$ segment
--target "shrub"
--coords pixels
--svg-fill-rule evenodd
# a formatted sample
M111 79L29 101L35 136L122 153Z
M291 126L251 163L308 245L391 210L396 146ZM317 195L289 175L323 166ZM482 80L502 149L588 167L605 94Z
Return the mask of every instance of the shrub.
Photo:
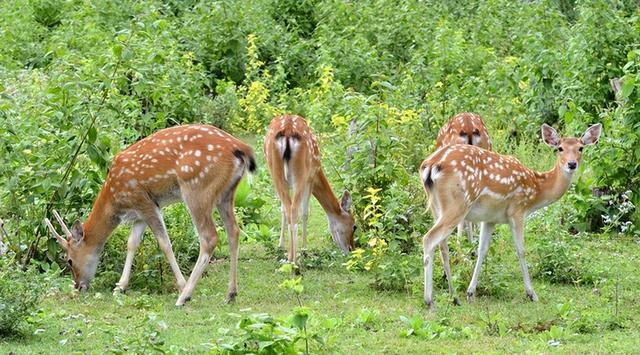
M216 342L213 347L214 353L229 354L290 354L297 353L296 344L303 339L301 330L288 322L265 313L241 315L233 315L234 317L239 318L234 329L218 329L221 336Z
M15 262L13 257L14 253L0 257L0 336L8 335L14 332L25 319L29 315L35 311L44 293L44 285L42 277L36 270L35 267L31 267L26 270L21 269Z
M535 249L538 255L538 260L533 269L533 276L554 283L577 284L592 284L598 281L599 277L597 272L588 266L591 265L581 256L579 247L562 239L554 239L546 237L544 238L539 238L538 243Z

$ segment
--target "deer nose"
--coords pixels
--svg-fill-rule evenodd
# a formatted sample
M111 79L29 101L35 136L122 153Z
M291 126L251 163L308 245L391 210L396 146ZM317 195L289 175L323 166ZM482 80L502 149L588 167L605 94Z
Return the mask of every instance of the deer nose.
M576 169L577 167L577 162L575 161L569 161L568 164L568 168L572 170Z

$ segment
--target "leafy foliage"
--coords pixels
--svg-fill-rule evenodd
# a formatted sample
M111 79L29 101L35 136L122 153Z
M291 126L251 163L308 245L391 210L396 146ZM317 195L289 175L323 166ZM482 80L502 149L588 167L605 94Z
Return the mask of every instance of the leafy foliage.
M597 272L589 267L589 262L580 256L580 251L578 247L562 239L544 238L540 238L536 247L539 258L538 262L534 265L534 276L541 278L553 283L583 284L592 285L600 280Z
M26 317L35 311L44 293L44 280L42 275L38 273L35 267L31 267L26 270L22 270L14 261L13 255L7 255L0 258L0 296L0 336L15 334L20 323L24 321Z
M571 231L597 231L604 227L602 214L628 227L622 233L638 235L639 212L617 213L623 193L631 191L629 203L639 205L640 137L639 14L634 2L548 0L536 2L498 0L461 2L348 2L331 0L227 2L146 0L80 2L53 0L19 0L0 3L0 131L0 213L7 221L11 249L23 260L31 258L58 263L60 250L40 223L52 207L61 211L69 221L87 215L114 155L129 144L161 128L186 122L207 122L238 134L260 135L273 114L291 112L305 115L321 140L324 167L336 190L347 188L352 192L358 226L357 243L366 250L369 240L384 240L389 250L375 262L375 288L405 290L417 271L402 258L415 255L420 236L429 228L430 218L416 174L420 161L431 151L437 130L448 117L460 111L477 111L485 117L497 151L516 155L533 168L546 168L537 149L539 124L548 122L568 134L581 131L590 123L603 122L605 134L598 146L586 150L583 171L561 222ZM272 237L271 199L263 197L269 178L259 174L256 187L238 194L245 240L267 240ZM198 251L194 234L183 208L168 208L166 215L172 233L187 234L172 241L181 265L190 265ZM155 244L147 237L136 262L142 266L147 279L162 279L167 270ZM114 282L125 250L121 237L107 245L101 271ZM620 79L617 93L611 89L611 79Z

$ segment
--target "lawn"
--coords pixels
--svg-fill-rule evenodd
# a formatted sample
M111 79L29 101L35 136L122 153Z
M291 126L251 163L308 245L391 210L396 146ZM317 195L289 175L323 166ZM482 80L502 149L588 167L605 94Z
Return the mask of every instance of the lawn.
M532 304L525 298L520 272L510 237L505 229L499 229L487 261L485 271L502 267L505 292L497 296L480 296L473 305L463 301L461 306L452 305L441 282L436 291L437 311L428 311L422 304L421 281L417 276L408 292L381 292L370 288L371 276L366 272L348 272L342 264L346 260L330 242L320 207L313 203L312 208L310 247L301 260L309 266L302 269L302 304L310 309L308 331L319 334L324 339L324 346L312 340L310 352L351 353L402 353L505 352L630 353L640 345L637 323L640 317L637 264L640 254L637 243L629 239L615 239L600 235L581 236L575 240L594 268L605 271L597 286L556 285L533 279L540 301ZM221 338L221 328L233 329L241 317L264 312L286 319L298 304L292 292L278 286L290 276L278 271L280 264L277 255L267 252L261 243L242 244L239 271L239 296L234 304L224 304L228 274L226 245L219 250L197 288L192 301L182 308L173 306L178 295L175 290L156 292L132 289L126 295L112 296L108 289L93 289L82 295L69 290L70 276L64 275L54 280L55 287L47 295L39 310L21 329L21 333L0 341L0 353L31 353L82 352L95 353L131 351L210 352L214 343ZM425 322L417 328L427 329L419 335L407 335L410 326L401 317ZM535 231L528 230L530 251L536 242ZM486 271L481 276L480 285L488 279ZM459 297L463 296L464 285L459 285ZM441 267L436 264L436 275L442 274ZM298 350L304 351L303 342L298 342ZM536 259L529 251L529 263ZM100 273L95 284L100 284Z

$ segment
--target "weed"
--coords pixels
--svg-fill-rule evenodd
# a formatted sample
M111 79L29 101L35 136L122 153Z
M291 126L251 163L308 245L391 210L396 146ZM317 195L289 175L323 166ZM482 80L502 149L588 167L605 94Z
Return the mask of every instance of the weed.
M31 313L35 312L45 290L45 280L42 274L39 274L35 267L30 267L24 270L14 262L15 253L10 253L0 258L0 336L8 335L15 332L18 327Z

